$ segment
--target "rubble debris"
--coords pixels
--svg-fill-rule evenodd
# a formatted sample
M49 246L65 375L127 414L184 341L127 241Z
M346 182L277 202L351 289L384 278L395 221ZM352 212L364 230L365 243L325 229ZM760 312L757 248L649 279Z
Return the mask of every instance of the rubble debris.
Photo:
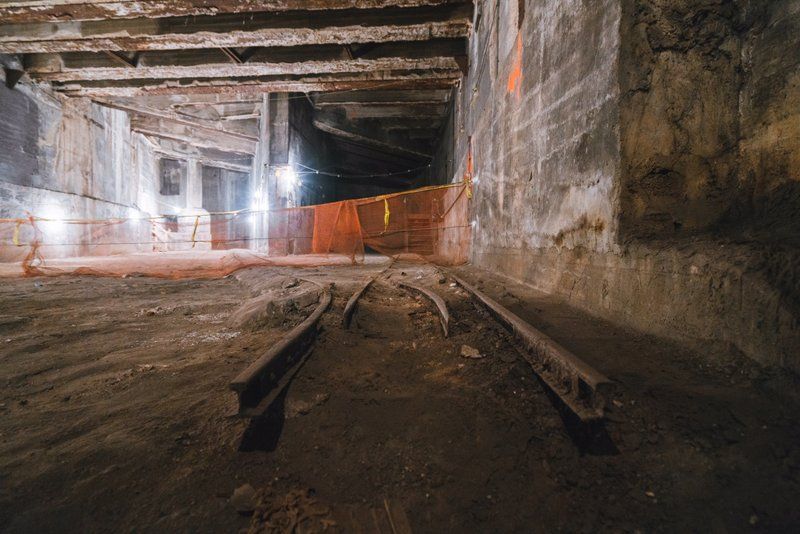
M256 507L256 490L249 484L245 484L236 488L230 499L230 502L237 512L241 514L248 514L253 513Z
M480 359L484 357L479 350L475 348L468 345L462 345L460 351L460 355L465 358L476 359Z
M317 393L311 400L291 399L287 401L285 411L285 416L290 419L302 415L308 414L312 409L325 403L329 399L330 395L329 393Z
M330 507L319 502L313 497L314 493L312 489L296 489L283 496L276 498L271 491L260 491L254 513L247 534L276 533L295 533L300 534L322 532L330 530L337 524L332 515L332 511Z
M262 328L280 326L290 321L297 312L304 310L319 301L320 289L315 287L311 287L279 298L270 292L248 300L232 313L228 322L229 326L236 329L256 330Z

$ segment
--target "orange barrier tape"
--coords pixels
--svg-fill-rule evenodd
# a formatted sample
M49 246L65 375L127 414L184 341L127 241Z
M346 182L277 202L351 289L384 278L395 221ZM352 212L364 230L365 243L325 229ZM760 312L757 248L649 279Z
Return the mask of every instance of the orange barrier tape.
M392 257L410 255L444 265L463 263L469 258L470 230L468 218L468 184L459 182L440 186L430 186L409 191L302 207L259 210L241 210L176 216L140 217L86 220L75 219L65 220L30 216L26 218L0 219L0 262L12 263L21 262L26 275L58 274L68 271L54 263L69 257L69 269L80 269L101 262L114 261L116 274L136 273L145 261L162 262L146 269L151 276L176 276L160 253L202 249L197 261L217 261L213 254L204 260L201 255L208 251L244 250L270 257L280 257L284 264L323 265L328 255L344 257L355 263L363 260L366 249ZM204 271L207 276L226 274L246 263L234 256ZM26 251L15 247L30 247L30 252L22 259ZM69 227L63 223L78 225Z

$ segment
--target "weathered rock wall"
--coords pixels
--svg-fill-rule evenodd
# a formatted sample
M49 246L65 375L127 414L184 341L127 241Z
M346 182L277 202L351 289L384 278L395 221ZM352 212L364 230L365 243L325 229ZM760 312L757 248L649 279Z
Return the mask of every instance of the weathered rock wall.
M4 111L0 120L0 183L28 188L34 188L70 195L75 195L127 208L133 205L136 194L136 174L131 165L131 136L128 118L126 113L95 105L84 99L61 100L38 88L19 84L13 90L0 85L0 106ZM36 213L37 205L11 204L3 201L2 208L10 216L22 216L26 210Z
M716 0L623 0L622 5L621 40L619 72L620 94L619 110L621 150L620 240L679 237L708 230L729 208L736 191L739 89L741 85L739 15L736 3Z
M742 44L742 83L740 99L739 198L726 222L754 232L761 238L769 238L796 243L800 225L800 52L800 0L775 0L767 2L754 2L743 14L749 27Z
M800 371L800 294L797 239L776 241L757 229L763 214L774 213L770 228L786 229L796 224L798 117L797 54L787 53L800 38L798 1L646 0L572 1L530 0L523 2L479 2L470 53L470 73L460 88L455 113L455 159L458 164L452 179L461 179L471 145L475 164L472 259L477 265L504 273L569 300L572 304L642 331L725 350L739 350L756 360Z
M768 228L770 232L793 237L798 226L800 147L800 55L786 52L800 47L800 0L765 1L761 0L718 1L625 0L622 11L620 61L620 102L621 176L620 237L623 242L633 239L681 238L694 234L750 234Z

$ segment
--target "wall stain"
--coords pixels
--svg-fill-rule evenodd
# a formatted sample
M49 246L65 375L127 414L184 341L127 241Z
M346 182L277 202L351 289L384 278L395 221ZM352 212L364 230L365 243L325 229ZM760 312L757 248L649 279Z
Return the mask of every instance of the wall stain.
M516 49L511 71L508 76L507 91L510 94L514 93L518 100L521 96L521 90L523 75L522 67L523 63L523 54L522 35L520 31L517 37L516 44Z
M601 234L605 228L605 222L599 218L592 222L589 221L588 217L584 214L577 220L575 224L568 228L560 230L553 238L554 243L558 246L562 245L566 237L571 234L575 234L581 232Z

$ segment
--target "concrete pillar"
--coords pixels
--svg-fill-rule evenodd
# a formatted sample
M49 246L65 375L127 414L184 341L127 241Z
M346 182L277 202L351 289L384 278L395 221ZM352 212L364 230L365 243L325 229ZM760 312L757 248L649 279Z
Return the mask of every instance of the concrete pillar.
M196 159L190 158L187 162L187 208L192 209L203 209L202 176L202 170L200 164Z
M250 244L251 249L268 252L269 247L266 239L268 230L267 226L268 218L263 212L269 207L268 188L268 173L270 158L269 150L270 144L270 95L267 93L262 95L259 117L259 140L256 147L256 152L253 159L253 168L251 174L251 209L255 212L252 216L253 239Z
M289 120L289 94L285 93L275 94L271 103L270 146L270 166L268 174L268 188L269 206L274 209L287 207L287 198L278 181L276 172L278 167L284 166L289 163L289 147L290 143Z

